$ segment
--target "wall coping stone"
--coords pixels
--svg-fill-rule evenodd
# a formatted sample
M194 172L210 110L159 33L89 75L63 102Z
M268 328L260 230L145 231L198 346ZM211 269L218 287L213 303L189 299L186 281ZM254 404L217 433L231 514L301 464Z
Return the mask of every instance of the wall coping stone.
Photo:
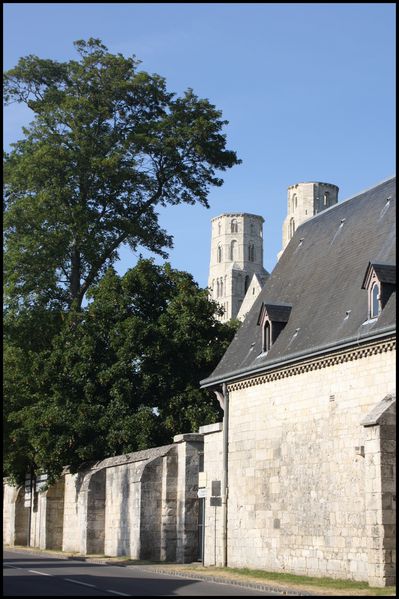
M199 433L204 435L222 431L223 429L223 422L218 422L207 425L201 426L198 431Z
M383 398L367 415L361 422L362 425L366 427L369 426L374 426L380 424L384 415L391 406L395 405L396 401L396 393L390 393Z
M173 439L174 443L189 442L199 442L203 440L203 435L198 433L185 433L187 434L183 434L175 435Z

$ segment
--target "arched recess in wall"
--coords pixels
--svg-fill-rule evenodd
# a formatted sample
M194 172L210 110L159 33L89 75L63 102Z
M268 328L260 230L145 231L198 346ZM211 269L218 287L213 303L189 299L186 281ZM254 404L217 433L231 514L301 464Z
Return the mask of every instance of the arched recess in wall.
M230 247L230 260L233 261L237 259L237 242L236 240L232 240Z
M62 550L63 534L64 508L65 478L64 476L46 491L46 549L58 549Z
M162 458L159 457L148 461L144 468L140 481L141 496L140 507L140 521L139 525L140 537L140 559L159 560L162 545L161 532L161 528L164 523L162 515L162 486L160 483L162 480L164 463ZM174 522L174 534L170 540L171 546L164 549L174 561L176 558L176 525ZM168 508L176 518L175 503L170 502ZM177 462L176 464L176 476L177 474Z
M104 468L91 475L90 481L88 486L87 495L87 527L86 552L89 554L104 554L105 550L105 510L106 488L106 469Z
M295 231L295 222L293 217L292 219L291 217L289 226L290 240L293 236Z
M15 545L20 545L25 546L29 545L28 540L29 530L28 532L29 520L29 514L30 508L24 506L24 499L25 491L23 485L18 491L16 498L15 505L14 541Z
M219 244L217 248L217 262L220 263L222 262L222 246Z

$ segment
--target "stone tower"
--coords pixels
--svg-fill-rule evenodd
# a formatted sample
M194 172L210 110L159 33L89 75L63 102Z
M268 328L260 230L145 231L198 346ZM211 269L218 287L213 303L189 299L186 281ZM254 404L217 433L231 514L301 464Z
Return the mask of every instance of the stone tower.
M287 216L283 224L282 249L278 255L278 260L288 244L298 226L308 219L338 202L338 194L339 188L335 185L327 183L317 182L308 182L304 183L298 183L288 187L288 203Z
M225 322L236 317L254 276L263 284L269 274L263 267L263 217L256 215L244 213L226 213L212 219L211 255L208 284L211 298L217 301L225 310L224 315L219 319Z

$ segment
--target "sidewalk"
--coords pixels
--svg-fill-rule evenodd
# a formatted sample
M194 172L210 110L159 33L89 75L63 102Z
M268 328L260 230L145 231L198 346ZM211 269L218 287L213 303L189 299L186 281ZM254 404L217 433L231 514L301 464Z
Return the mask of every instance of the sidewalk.
M279 593L288 596L373 596L378 595L395 596L395 592L390 589L338 589L326 586L307 585L306 583L296 584L286 582L282 583L264 578L258 578L212 567L204 567L198 562L188 564L164 563L156 563L144 560L133 560L122 557L110 557L94 555L82 556L77 554L50 550L41 550L33 547L29 548L20 546L16 547L6 546L7 550L23 551L50 555L57 558L88 562L97 564L114 565L132 568L136 567L150 572L166 574L193 579L236 585L245 588Z

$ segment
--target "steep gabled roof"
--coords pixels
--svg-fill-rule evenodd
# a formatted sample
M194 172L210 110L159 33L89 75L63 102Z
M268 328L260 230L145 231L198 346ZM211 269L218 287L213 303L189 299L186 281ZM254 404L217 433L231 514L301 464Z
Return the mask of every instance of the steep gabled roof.
M395 291L391 296L377 320L367 322L368 301L367 292L362 286L369 263L396 265L395 250L395 188L396 178L391 178L370 189L363 192L316 215L299 226L225 354L213 373L201 382L202 386L211 386L227 380L241 379L291 361L333 350L341 346L360 343L376 336L393 335L395 328ZM256 325L262 304L292 305L292 309L286 326L266 355L262 351L261 327Z

